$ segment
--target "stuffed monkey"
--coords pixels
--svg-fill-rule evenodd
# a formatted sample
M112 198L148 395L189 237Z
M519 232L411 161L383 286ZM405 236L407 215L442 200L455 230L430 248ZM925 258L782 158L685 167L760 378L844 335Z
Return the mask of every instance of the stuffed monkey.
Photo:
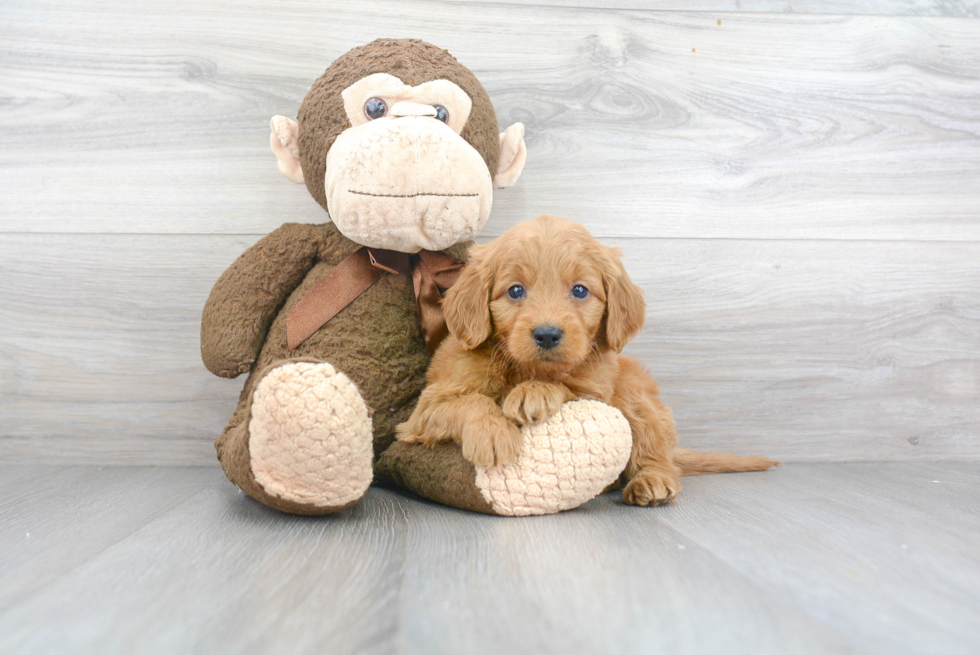
M408 419L423 387L429 357L446 333L439 300L465 263L467 249L490 216L493 189L512 186L521 174L527 154L519 122L500 133L490 99L475 75L445 51L418 40L377 40L343 54L317 79L299 109L298 122L278 115L272 119L270 141L281 173L293 182L304 184L332 221L323 225L286 224L259 241L236 260L215 284L203 311L201 341L203 362L212 373L227 378L249 373L236 410L215 446L226 476L257 501L283 511L300 514L330 514L358 502L372 481L394 483L444 504L495 514L538 514L570 509L600 493L623 470L631 445L628 423L617 410L596 401L570 402L551 420L525 428L524 447L516 463L489 468L473 467L454 444L433 448L394 442L395 426Z

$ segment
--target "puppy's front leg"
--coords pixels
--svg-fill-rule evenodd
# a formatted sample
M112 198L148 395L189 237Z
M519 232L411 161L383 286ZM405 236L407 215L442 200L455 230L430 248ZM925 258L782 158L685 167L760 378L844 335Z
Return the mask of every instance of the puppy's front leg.
M622 408L633 432L633 448L625 473L626 486L623 491L623 499L628 505L653 506L673 501L681 489L680 470L673 462L672 455L676 440L671 412L657 400L651 399L627 408Z
M677 444L674 421L670 410L658 400L656 386L636 362L623 357L624 373L618 383L612 404L622 411L629 423L633 434L633 446L630 458L623 476L624 485L623 498L628 505L653 506L673 501L681 489L680 470L673 462L673 451Z
M540 381L525 381L514 387L506 397L502 404L503 414L518 425L523 425L544 420L557 413L564 403L576 397L564 384Z
M505 417L499 406L489 397L478 393L460 394L452 392L439 392L430 388L424 391L416 408L409 420L397 427L396 434L399 440L430 445L451 440L461 444L463 456L475 465L489 467L516 462L522 443L522 435L520 429Z

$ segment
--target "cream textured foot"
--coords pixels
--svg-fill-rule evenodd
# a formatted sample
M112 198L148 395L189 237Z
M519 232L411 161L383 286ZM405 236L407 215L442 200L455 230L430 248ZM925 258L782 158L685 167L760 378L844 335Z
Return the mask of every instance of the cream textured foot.
M591 400L576 400L564 404L559 412L546 421L526 426L523 431L523 444L517 463L492 468L476 467L476 485L485 500L497 514L512 516L548 514L574 508L593 498L615 481L626 467L632 449L632 436L630 426L620 411L602 402Z
M371 482L373 453L372 426L365 403L355 385L343 374L327 363L296 362L282 365L269 372L258 384L253 395L249 428L249 450L253 475L266 492L289 501L321 507L343 507L354 503L365 493Z

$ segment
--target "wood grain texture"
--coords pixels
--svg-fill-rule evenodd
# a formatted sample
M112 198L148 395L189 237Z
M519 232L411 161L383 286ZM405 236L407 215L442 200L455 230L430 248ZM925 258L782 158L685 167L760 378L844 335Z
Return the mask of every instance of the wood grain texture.
M538 6L572 7L602 9L628 9L656 11L765 13L869 15L980 17L980 3L969 0L946 1L942 0L501 0L506 4ZM475 4L486 4L488 0L458 0Z
M749 475L735 484L709 477L698 483L713 501L702 505L679 504L662 513L664 522L762 586L779 588L832 625L849 625L848 633L883 652L968 653L980 647L980 629L975 619L980 611L980 573L975 546L980 535L980 514L975 510L980 469L977 465L911 466L892 467L885 465L814 467L775 482Z
M212 282L243 249L284 221L322 222L325 215L304 189L282 180L268 151L268 117L294 113L311 82L336 55L379 36L417 36L447 47L478 74L493 98L502 125L522 120L528 127L529 164L517 187L499 193L484 239L539 213L569 215L609 242L623 245L631 270L651 300L647 330L629 349L655 372L688 446L768 454L788 461L980 458L980 219L980 26L976 3L894 0L693 4L683 13L667 0L632 9L631 0L548 0L531 5L413 0L146 3L13 0L0 4L0 401L0 460L123 463L213 463L212 440L227 420L242 382L213 378L201 366L198 353L199 314Z
M94 557L88 557L42 589L33 587L29 596L0 614L0 651L117 653L218 652L310 652L390 653L397 626L397 588L403 554L404 513L383 494L373 495L352 509L326 521L282 514L256 503L234 488L216 466L206 469L191 467L155 469L178 480L208 478L207 486L149 525L133 524L128 534L117 538ZM67 533L82 533L87 539L106 539L102 522L89 522L89 531L66 525ZM75 555L76 548L61 541L59 553L39 553L34 560L36 567L57 559L57 554ZM120 503L95 490L90 501L112 507ZM71 485L52 486L63 495L72 492ZM45 630L36 629L47 624L35 611L53 617Z
M289 516L269 510L236 491L217 468L96 469L31 469L39 477L20 484L20 496L84 498L95 511L81 521L69 509L39 517L43 501L28 509L0 485L0 525L21 524L30 515L49 527L28 563L38 571L50 566L60 572L24 589L18 604L0 609L0 648L3 652L114 653L232 652L239 653L576 653L599 652L774 654L801 653L969 654L980 648L980 566L973 548L980 533L980 471L976 463L797 464L765 473L690 478L675 504L659 508L626 507L611 493L569 513L523 519L482 516L439 506L385 490L372 489L360 504L335 516L314 518ZM191 495L148 521L132 510L150 485ZM0 563L27 552L10 531L0 532ZM18 469L0 466L0 481ZM82 552L95 541L103 544L101 551Z
M214 478L213 471L191 466L176 475L170 469L122 467L97 468L89 467L54 468L23 467L31 472L30 477L20 477L18 467L4 467L2 475L19 478L16 485L6 484L0 487L0 567L0 613L13 608L22 600L167 512L198 492Z
M407 606L404 628L407 653L626 653L825 653L858 652L838 628L813 619L800 605L786 605L783 595L756 584L734 568L719 565L713 553L690 542L681 532L658 523L655 513L642 514L622 505L614 492L573 513L542 517L530 522L486 521L477 516L429 504L414 511L412 524L427 530L411 529L405 561L404 594L419 601Z
M693 448L765 454L789 461L813 461L980 458L980 245L972 243L815 242L643 239L608 241L624 250L627 269L646 292L648 309L646 330L627 349L651 368L676 416L682 441ZM254 238L233 236L125 235L40 235L0 235L0 326L0 457L37 462L53 459L99 463L213 463L212 443L233 411L243 381L215 378L200 364L199 316L212 281Z
M280 179L268 148L268 119L275 113L294 115L312 80L340 53L379 36L417 36L446 47L474 69L491 93L502 125L521 120L528 126L528 166L517 188L499 194L487 235L544 211L589 220L601 236L959 240L980 238L976 209L980 199L980 21L923 17L619 11L601 9L381 0L354 3L289 0L274 3L180 2L132 7L131 2L4 2L0 71L6 101L0 114L0 193L4 199L3 231L265 234L285 220L320 221L323 213L304 190ZM473 39L474 19L483 38Z

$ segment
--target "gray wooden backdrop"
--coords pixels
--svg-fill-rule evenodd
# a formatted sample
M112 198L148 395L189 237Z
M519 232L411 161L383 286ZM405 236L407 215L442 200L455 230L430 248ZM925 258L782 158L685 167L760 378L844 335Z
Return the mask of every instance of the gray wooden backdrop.
M338 54L378 37L418 36L448 49L478 74L495 103L502 126L520 120L527 126L528 164L517 187L498 193L485 238L544 212L569 216L625 251L628 268L648 293L647 330L629 347L658 377L688 446L770 454L787 461L980 459L980 20L980 3L924 0L745 1L539 0L499 3L422 0L242 1L4 0L0 6L0 459L41 462L210 464L215 460L211 444L233 409L241 383L212 377L199 361L199 313L214 279L249 245L285 221L322 222L324 215L305 190L280 178L268 146L269 116L294 115L308 86Z

